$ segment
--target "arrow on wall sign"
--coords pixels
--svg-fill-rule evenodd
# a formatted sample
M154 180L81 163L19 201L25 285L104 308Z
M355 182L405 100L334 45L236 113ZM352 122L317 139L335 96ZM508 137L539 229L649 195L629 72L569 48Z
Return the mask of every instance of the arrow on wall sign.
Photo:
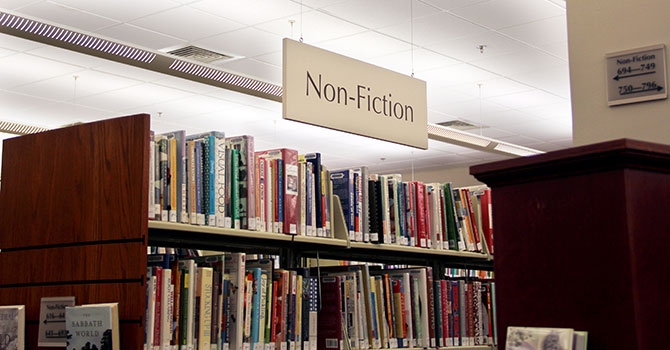
M626 75L622 76L616 75L613 79L617 81L621 79L623 79L638 76L646 75L655 73L655 71L651 71L651 72L640 73L636 74Z

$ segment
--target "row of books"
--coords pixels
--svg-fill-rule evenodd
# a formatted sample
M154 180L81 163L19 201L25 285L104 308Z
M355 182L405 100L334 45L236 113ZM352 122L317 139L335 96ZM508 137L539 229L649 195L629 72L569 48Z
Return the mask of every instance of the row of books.
M287 270L274 268L274 261L270 259L247 261L244 252L220 255L184 258L168 254L149 255L147 271L147 297L145 349L160 350L166 349L211 350L219 349L254 350L315 350L317 346L317 279L309 274L309 269Z
M331 227L332 191L329 171L321 162L320 153L300 154L295 150L285 148L255 152L253 135L226 138L223 132L215 132L186 136L184 130L153 136L150 145L150 165L149 218L157 220L210 226L322 237L332 237Z
M314 268L276 269L274 259L246 260L245 253L227 253L219 255L196 257L180 257L169 254L153 254L148 256L145 348L153 350L174 349L305 350L326 349L367 349L429 347L494 344L495 334L494 313L495 283L476 279L456 278L433 280L432 268L386 269L368 264Z
M403 181L400 174L386 175L369 174L366 166L330 172L322 162L319 153L299 155L297 151L286 148L262 151L254 151L254 138L248 135L226 138L222 131L186 136L184 130L152 136L150 163L149 219L212 226L321 237L333 237L333 193L338 196L343 209L346 228L351 241L393 244L447 250L493 252L493 239L490 188L455 188L449 183L424 183L417 181Z
M432 268L382 269L365 265L358 265L321 269L321 309L319 315L319 348L324 349L341 349L354 348L358 349L431 348L453 346L494 345L496 337L494 315L495 283L487 281L459 279L442 279L434 280Z
M366 166L332 172L333 190L338 196L342 206L349 235L351 241L382 243L447 250L473 251L493 253L493 242L491 200L491 191L487 188L453 188L451 183L431 183L425 184L419 181L402 181L401 174L385 175L368 174Z

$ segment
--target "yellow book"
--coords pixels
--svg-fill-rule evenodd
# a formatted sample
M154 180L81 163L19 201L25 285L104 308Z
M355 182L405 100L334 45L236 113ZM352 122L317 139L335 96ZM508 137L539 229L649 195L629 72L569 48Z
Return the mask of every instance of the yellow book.
M207 267L198 267L196 292L196 296L200 296L199 311L199 321L198 344L198 349L210 349L211 331L211 326L212 300L213 268Z

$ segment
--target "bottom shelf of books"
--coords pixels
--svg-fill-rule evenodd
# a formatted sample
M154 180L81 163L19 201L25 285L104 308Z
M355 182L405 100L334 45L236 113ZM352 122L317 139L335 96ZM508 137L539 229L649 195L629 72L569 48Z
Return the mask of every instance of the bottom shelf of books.
M278 256L232 253L199 256L198 251L184 249L150 248L147 271L146 348L199 349L290 350L343 349L429 348L490 349L496 345L495 306L495 285L492 272L450 269L434 274L431 267L387 266L379 264L339 262L336 266L309 266L297 268L281 268Z

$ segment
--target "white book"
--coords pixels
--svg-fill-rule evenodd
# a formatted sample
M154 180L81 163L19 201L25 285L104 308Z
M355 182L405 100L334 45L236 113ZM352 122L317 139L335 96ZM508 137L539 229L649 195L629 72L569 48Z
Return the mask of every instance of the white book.
M306 180L306 163L302 162L303 163L298 163L299 175L300 182L299 187L299 208L300 213L299 218L299 233L304 236L306 236L306 204L307 206L306 197L307 185Z
M199 320L198 349L209 349L211 344L211 328L212 300L213 269L209 267L197 267L197 293L199 292L200 297L199 310Z
M25 347L25 305L13 305L11 306L0 306L0 349L15 350L23 350Z
M507 335L505 349L510 350L541 350L547 348L542 344L547 343L555 344L551 349L573 349L573 343L574 330L565 328L546 328L524 327L518 327L510 326L507 330Z
M107 304L94 304L78 306L66 307L65 315L66 321L66 327L68 342L67 349L72 350L78 349L93 348L102 349L102 344L107 344L104 349L117 350L121 349L118 309L118 303L111 303Z
M273 167L270 161L266 160L267 167L266 176L266 225L266 232L275 232L274 217L274 203L273 186L274 184L272 171Z
M267 231L266 218L266 199L267 175L266 177L267 170L267 166L264 158L259 158L256 165L258 169L259 175L257 179L258 183L258 193L259 199L257 204L258 206L257 214L259 215L260 225L258 226L260 231Z
M156 291L156 287L157 280L155 276L151 276L151 266L147 270L148 275L147 294L147 307L146 316L145 339L145 346L149 349L153 349L155 314Z

